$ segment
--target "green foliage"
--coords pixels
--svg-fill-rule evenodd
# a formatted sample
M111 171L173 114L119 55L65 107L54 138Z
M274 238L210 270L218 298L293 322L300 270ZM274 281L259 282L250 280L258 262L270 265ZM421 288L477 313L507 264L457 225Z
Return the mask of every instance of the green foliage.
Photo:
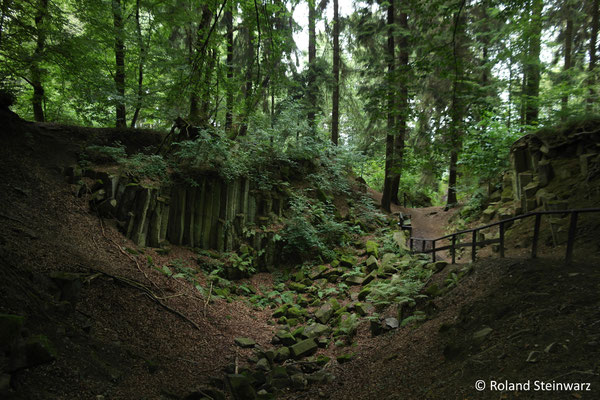
M119 142L115 142L112 146L100 146L96 145L88 146L82 156L82 162L84 165L92 162L98 164L117 163L124 172L138 179L147 178L159 180L165 180L167 177L167 164L162 156L152 154L136 153L128 156L125 150L125 146Z
M419 293L423 287L425 282L431 275L433 271L423 268L423 263L417 263L416 265L400 273L393 275L391 279L382 281L378 281L371 285L371 292L367 297L374 305L381 306L385 306L393 304L407 303L413 305L415 304L415 299L422 297Z
M281 234L285 243L284 252L289 256L294 256L304 259L314 258L320 256L328 260L335 258L332 247L345 245L355 229L348 226L346 222L335 221L334 206L330 204L325 204L317 200L311 199L304 195L295 193L290 200L290 215Z
M484 182L496 179L509 165L509 153L510 147L514 141L522 135L517 126L508 127L503 119L499 116L488 112L484 114L483 118L478 123L467 130L467 134L464 139L462 156L459 162L463 171L469 175L478 177Z

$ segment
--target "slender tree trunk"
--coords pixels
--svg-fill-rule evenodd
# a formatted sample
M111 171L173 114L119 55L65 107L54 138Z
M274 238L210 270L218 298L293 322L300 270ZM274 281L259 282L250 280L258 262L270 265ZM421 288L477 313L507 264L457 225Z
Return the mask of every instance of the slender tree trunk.
M599 0L592 0L592 8L591 12L592 14L591 33L589 49L588 83L588 90L587 105L586 107L588 111L592 111L594 105L596 100L595 85L596 81L595 74L595 70L597 59L597 39L599 27Z
M339 135L339 108L340 86L339 80L340 76L340 49L339 40L340 32L339 9L338 0L334 0L333 3L334 8L333 27L333 67L334 85L332 99L332 125L331 140L334 145L338 145Z
M40 0L37 5L38 7L34 20L36 29L36 46L33 54L31 66L31 79L30 79L33 90L32 104L35 121L41 122L45 121L44 109L43 104L45 96L45 92L42 81L43 81L43 73L40 65L45 48L47 15L48 5L48 0Z
M539 116L539 98L540 76L540 64L541 42L543 0L532 0L531 22L531 29L529 37L529 46L527 58L526 72L527 76L526 83L526 94L525 99L526 103L525 112L525 125L537 125Z
M447 208L451 207L457 204L457 192L458 160L459 154L462 148L462 138L465 113L464 86L463 82L464 76L464 63L467 56L467 46L465 38L465 31L466 19L460 9L455 20L455 24L453 40L454 48L454 78L452 84L452 101L450 111L451 120L449 130L450 153L449 174L447 198Z
M388 86L387 101L387 124L386 147L385 172L384 185L381 203L381 208L386 211L391 212L392 187L394 175L393 171L394 165L394 154L395 104L395 92L394 87L395 75L395 56L394 33L395 16L394 5L394 0L390 0L387 12L388 38L387 43L387 57L388 69L387 82Z
M247 46L246 53L246 59L248 63L245 75L244 98L244 120L240 126L239 135L241 136L245 136L247 132L247 119L250 114L252 107L253 81L254 67L254 47L253 42L254 38L252 25L248 24L248 27L245 29Z
M569 72L571 68L572 47L573 41L573 16L570 7L567 8L567 16L564 47L564 56L563 77L565 85L563 95L561 99L561 120L566 121L569 113L568 109L569 93Z
M230 135L233 121L233 109L234 95L233 91L234 87L233 76L234 76L233 55L233 48L234 44L233 39L233 2L231 2L225 14L226 30L227 53L226 60L227 65L226 70L227 83L226 86L226 104L225 127L226 132Z
M399 61L400 75L398 78L398 114L395 123L395 128L397 132L394 142L394 175L391 190L391 201L396 204L401 204L398 196L399 188L403 165L403 159L405 143L407 131L407 123L409 115L408 81L409 67L409 49L407 33L408 31L408 16L405 12L401 12L399 18L399 23L401 30L398 42L399 48Z
M308 111L307 115L310 127L314 129L315 125L315 114L317 97L316 78L315 64L316 58L316 9L315 0L308 0L309 18L308 24L309 30L308 59L308 94L307 98L308 102Z
M210 118L210 100L211 90L210 92L212 78L214 70L216 65L217 57L217 51L214 49L209 50L207 55L208 61L206 64L206 68L204 68L204 75L200 92L201 94L201 106L199 112L199 119L198 124L204 127L208 126Z
M208 48L209 34L210 25L212 18L212 11L206 2L202 7L201 19L196 32L196 40L189 40L189 53L191 65L191 75L190 79L191 83L190 104L190 108L189 119L191 123L196 124L201 123L202 119L200 107L201 98L199 99L198 93L201 89L200 87L203 81L206 64L206 56Z
M125 56L124 33L124 25L123 21L121 0L112 0L112 5L114 26L114 30L115 72L114 78L117 96L116 103L116 127L126 127L125 87Z
M137 40L140 53L139 57L138 68L138 78L137 99L135 111L130 124L131 128L135 127L137 122L142 105L143 97L143 90L144 68L146 56L146 49L142 33L140 19L140 6L141 0L136 0L136 12L135 16L136 24Z

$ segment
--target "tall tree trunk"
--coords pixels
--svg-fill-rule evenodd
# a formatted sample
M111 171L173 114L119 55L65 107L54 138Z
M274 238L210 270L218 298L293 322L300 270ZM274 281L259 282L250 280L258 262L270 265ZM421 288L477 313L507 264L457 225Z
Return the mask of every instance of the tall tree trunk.
M333 25L333 67L334 85L332 99L332 123L331 140L334 145L338 145L339 135L339 108L340 86L339 80L340 70L340 51L339 40L340 32L339 9L338 0L334 0L333 3L334 10Z
M309 33L308 56L308 94L307 98L308 102L308 111L307 115L310 127L314 129L315 125L315 115L317 94L316 81L315 60L316 62L316 9L315 0L308 0L308 23Z
M245 85L243 90L244 94L244 119L240 127L239 136L245 136L248 128L247 123L247 119L252 111L253 79L255 57L253 41L254 39L253 29L250 23L245 30L247 46L246 53L246 59L248 63L245 74Z
M595 74L595 70L597 59L597 39L599 27L599 0L593 0L591 12L592 14L591 33L589 49L588 83L588 93L586 109L591 112L596 100L596 95L594 87L596 82Z
M206 2L202 7L202 12L196 33L196 39L189 40L189 54L191 65L191 74L190 79L191 83L190 104L190 108L189 119L191 123L196 124L200 123L202 119L200 107L201 98L199 100L198 92L205 76L204 71L206 67L206 56L208 48L210 25L212 18L212 11Z
M396 204L401 204L398 197L399 187L403 165L403 159L409 113L408 83L409 63L408 26L408 16L406 12L401 12L399 18L399 23L401 30L398 42L399 48L399 61L400 75L398 78L398 106L397 104L398 113L395 125L396 133L394 143L394 175L391 190L391 201Z
M208 126L210 118L210 99L211 91L210 91L213 74L216 64L218 54L216 49L209 50L207 55L208 61L204 70L204 75L201 90L201 106L199 112L199 125L204 127Z
M540 61L541 43L543 0L532 0L531 21L530 20L531 28L529 36L529 47L527 56L526 73L526 88L525 99L526 103L525 112L525 125L537 125L539 116L539 98L540 76Z
M459 154L462 148L462 139L464 120L466 112L465 108L463 80L464 78L464 65L467 54L467 46L465 36L465 31L466 19L461 7L456 16L453 38L454 66L454 78L452 84L452 101L450 111L451 120L449 130L450 157L447 199L447 208L451 207L457 204L457 190L458 160Z
M226 103L225 126L225 130L229 136L231 133L233 118L233 109L234 95L233 91L234 87L233 78L234 74L233 57L233 48L234 44L233 39L233 1L229 5L225 14L226 30L227 53L226 60L226 76L227 80L226 87Z
M561 101L561 120L566 121L569 113L568 109L569 93L569 72L571 68L572 47L573 41L573 17L571 7L567 5L567 11L566 9L567 17L564 44L564 64L563 68L564 92Z
M394 0L390 0L388 7L387 14L388 36L386 53L388 66L387 82L388 86L387 101L387 124L386 147L385 172L384 185L381 203L381 208L386 211L391 212L392 187L394 175L393 171L394 165L394 155L395 103L395 95L394 84L395 78L394 74L395 70L395 56L394 33L395 16L394 5Z
M45 25L47 22L48 0L40 0L37 5L38 8L34 19L36 30L36 46L33 54L31 66L31 79L30 79L33 90L32 104L35 121L41 122L45 121L44 109L43 105L45 93L42 81L43 81L43 73L40 64L44 54L46 35L46 29Z
M140 6L141 0L136 0L136 12L135 16L136 24L137 40L140 53L139 57L138 66L138 81L137 96L136 107L131 122L130 127L134 128L137 122L142 105L143 97L143 90L144 68L146 56L146 49L142 34L140 18Z
M115 72L114 79L117 97L116 102L116 127L126 127L125 87L125 54L123 13L121 0L112 0L112 4L114 28Z

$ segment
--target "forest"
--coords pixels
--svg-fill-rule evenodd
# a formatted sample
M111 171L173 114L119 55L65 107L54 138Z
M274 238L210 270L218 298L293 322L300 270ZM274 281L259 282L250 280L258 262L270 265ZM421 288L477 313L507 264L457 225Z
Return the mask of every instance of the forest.
M343 16L338 1L171 1L125 0L103 1L2 1L0 21L0 87L16 97L15 112L28 119L82 125L169 129L177 117L226 140L277 144L278 148L311 141L324 153L329 141L337 148L332 157L353 157L354 171L372 187L383 192L383 208L389 210L389 202L399 203L398 192L405 193L415 201L452 204L486 184L495 185L494 178L505 166L508 145L537 126L551 125L575 116L597 112L597 59L598 5L597 1L450 1L342 2ZM307 51L298 46L308 43Z
M239 400L512 399L599 399L600 360L600 77L598 63L599 0L0 0L0 398L12 400L84 399Z

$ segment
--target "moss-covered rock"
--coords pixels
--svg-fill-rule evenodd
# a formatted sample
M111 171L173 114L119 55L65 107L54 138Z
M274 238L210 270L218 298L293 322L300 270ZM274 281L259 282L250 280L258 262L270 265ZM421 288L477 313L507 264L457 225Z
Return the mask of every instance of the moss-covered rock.
M241 337L239 337L234 339L235 344L243 348L250 348L255 347L256 343L253 339L249 338Z
M312 354L317 351L318 347L314 339L310 338L305 340L304 340L297 343L290 348L291 355L296 359L298 359Z
M375 241L369 240L368 239L365 246L367 255L373 256L376 258L378 258L378 245Z
M0 349L6 349L16 342L20 336L20 332L25 320L26 319L22 316L10 314L0 314Z
M253 400L257 399L257 396L255 390L252 385L250 378L247 377L241 374L227 374L227 381L235 398L241 400Z
M354 256L348 255L343 255L340 259L340 265L343 267L349 267L347 268L354 266L356 263L356 259Z
M325 324L330 320L333 315L334 311L333 307L330 303L326 303L318 309L315 313L315 318L320 322L324 324Z

